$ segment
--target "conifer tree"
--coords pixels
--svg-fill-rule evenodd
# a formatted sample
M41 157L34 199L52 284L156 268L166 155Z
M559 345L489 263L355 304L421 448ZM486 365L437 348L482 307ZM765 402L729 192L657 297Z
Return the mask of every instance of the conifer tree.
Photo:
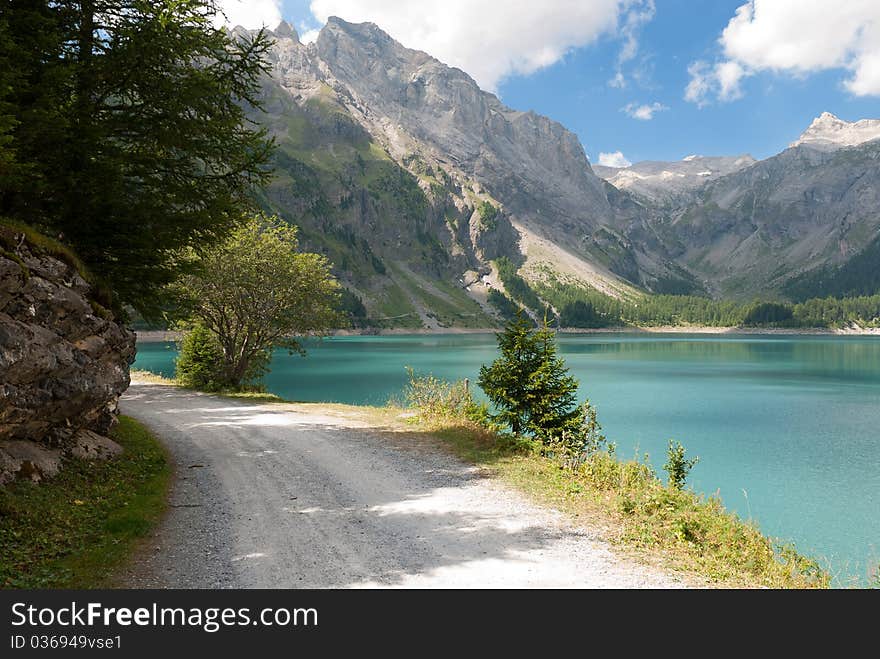
M581 420L580 410L576 405L577 380L570 375L563 359L558 356L554 334L547 326L535 330L521 311L497 337L501 357L488 366L481 367L478 383L498 411L493 415L495 421L509 427L516 434L527 433L548 440L578 426Z
M253 208L252 189L268 179L266 168L272 144L265 131L249 121L248 112L258 108L262 77L268 69L267 52L272 43L265 33L233 34L213 23L220 4L209 0L9 0L0 14L0 216L26 223L71 245L92 272L116 290L123 301L146 313L156 308L156 293L178 276L182 250L219 241Z

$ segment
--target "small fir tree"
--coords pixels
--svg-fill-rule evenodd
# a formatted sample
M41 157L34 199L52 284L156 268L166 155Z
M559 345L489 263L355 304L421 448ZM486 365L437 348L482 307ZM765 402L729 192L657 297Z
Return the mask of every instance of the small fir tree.
M580 409L576 405L577 380L570 375L563 359L558 356L553 332L545 326L536 330L520 311L497 336L501 357L488 366L481 367L478 383L498 411L492 416L494 421L508 427L516 434L530 434L547 441L577 427L581 421Z

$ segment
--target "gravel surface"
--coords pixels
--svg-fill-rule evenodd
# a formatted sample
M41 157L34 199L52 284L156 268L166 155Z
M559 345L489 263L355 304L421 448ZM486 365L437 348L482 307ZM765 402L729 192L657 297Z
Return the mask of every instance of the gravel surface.
M441 451L404 439L392 441L353 418L315 411L315 406L252 404L182 390L173 386L135 382L122 400L122 412L143 421L161 437L174 459L177 476L171 492L170 511L121 580L121 585L150 588L537 587L543 588L582 587L591 588L680 587L685 584L676 576L620 558L597 532L575 526L563 514L535 505L516 492Z

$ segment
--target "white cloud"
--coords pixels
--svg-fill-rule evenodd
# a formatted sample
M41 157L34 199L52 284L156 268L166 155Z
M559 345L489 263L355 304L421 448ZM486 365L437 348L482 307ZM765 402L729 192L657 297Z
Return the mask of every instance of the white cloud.
M748 72L736 61L726 61L715 66L715 73L718 83L718 94L720 99L724 101L734 100L742 97L742 91L740 85L742 78L747 76Z
M688 71L690 80L685 90L684 99L690 102L695 103L700 107L703 107L712 88L712 77L709 63L701 60L689 64Z
M633 164L625 157L621 151L617 151L610 153L599 153L598 160L598 164L605 167L622 168L628 167Z
M350 22L373 22L406 46L425 51L446 63L465 70L484 88L495 90L506 76L531 73L560 61L572 49L589 45L605 34L620 35L624 40L624 52L635 52L635 25L630 29L632 12L642 12L647 4L653 8L653 0L545 0L539 3L531 0L351 0L312 0L310 7L314 16L323 24L329 16L338 16Z
M623 72L624 65L633 60L639 52L639 38L642 27L653 19L656 12L654 0L628 0L625 4L625 16L620 29L620 34L623 44L617 58L616 72L613 78L608 82L609 86L622 89L626 87L627 82Z
M753 75L752 71L746 69L736 61L724 61L711 65L705 61L699 60L691 64L688 69L690 80L686 88L684 97L687 101L695 103L701 108L708 104L712 95L725 102L739 99L744 95L740 84L743 78Z
M220 0L219 5L220 9L226 17L218 15L215 21L219 24L227 24L232 27L241 26L250 29L257 29L264 26L274 29L282 20L281 7L281 0Z
M302 32L299 36L301 42L306 44L316 41L320 31L320 29L309 29Z
M644 104L640 105L636 103L630 103L620 110L632 118L644 121L648 121L652 120L657 112L669 110L669 107L657 102L650 104Z
M880 2L876 0L845 0L831 3L827 0L751 0L738 8L719 38L723 58L713 66L705 62L694 62L689 69L691 79L685 94L686 99L704 105L712 95L723 101L733 100L743 95L739 84L743 78L765 70L799 77L830 69L843 69L850 72L843 85L856 96L880 95Z
M625 78L622 72L618 70L613 78L608 81L608 85L611 87L621 89L625 88L627 83Z

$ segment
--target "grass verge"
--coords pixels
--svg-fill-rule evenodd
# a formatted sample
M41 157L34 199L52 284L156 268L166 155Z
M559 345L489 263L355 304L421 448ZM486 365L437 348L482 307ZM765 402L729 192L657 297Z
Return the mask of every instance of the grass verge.
M828 588L831 577L817 562L798 553L792 545L778 542L762 534L755 525L726 510L718 498L700 495L688 489L679 490L665 485L650 466L638 460L621 460L612 452L600 451L573 465L565 457L550 455L539 443L495 433L462 418L415 418L411 421L444 441L457 456L480 467L542 503L548 504L604 530L607 538L636 557L666 568L704 578L708 584L724 587Z
M145 536L160 518L164 510L171 472L164 450L149 430L133 419L123 416L111 435L126 451L117 458L106 462L70 459L58 476L40 485L24 482L15 482L0 490L0 588L97 588L107 584L113 573L130 555L139 539Z

